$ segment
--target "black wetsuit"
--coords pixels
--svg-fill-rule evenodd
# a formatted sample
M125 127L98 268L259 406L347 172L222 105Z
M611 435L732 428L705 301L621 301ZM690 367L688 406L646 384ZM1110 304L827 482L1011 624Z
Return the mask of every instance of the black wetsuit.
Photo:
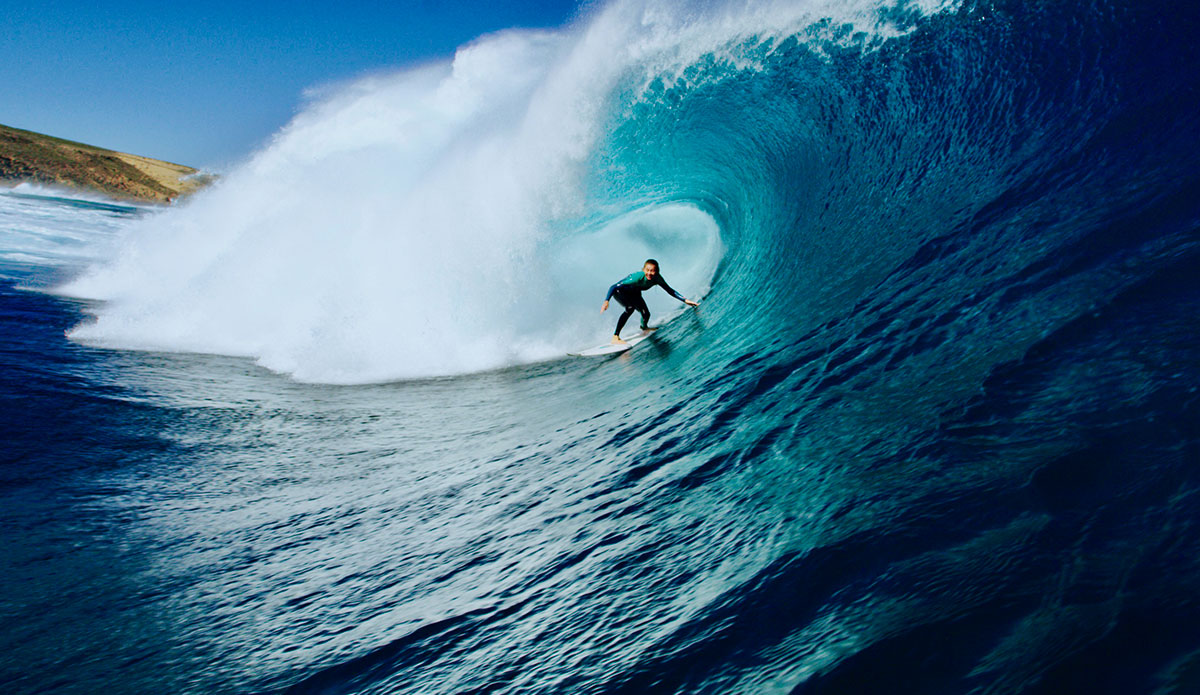
M656 285L660 286L671 295L681 301L686 301L685 297L670 287L663 278L661 274L656 274L652 280L647 278L644 272L638 271L619 281L610 287L606 296L606 302L615 297L625 309L618 319L614 335L619 335L628 319L636 309L641 315L641 326L643 330L647 329L650 313L642 296L642 292Z

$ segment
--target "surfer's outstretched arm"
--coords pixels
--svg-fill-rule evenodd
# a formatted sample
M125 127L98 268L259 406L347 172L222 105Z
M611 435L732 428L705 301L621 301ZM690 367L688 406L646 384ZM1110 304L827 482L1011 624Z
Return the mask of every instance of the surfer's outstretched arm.
M631 277L626 277L610 286L608 290L600 312L602 313L606 311L613 296L621 285L626 283Z
M698 306L698 302L691 301L669 286L660 274L655 279L656 283L658 284L669 294L680 301L690 306Z

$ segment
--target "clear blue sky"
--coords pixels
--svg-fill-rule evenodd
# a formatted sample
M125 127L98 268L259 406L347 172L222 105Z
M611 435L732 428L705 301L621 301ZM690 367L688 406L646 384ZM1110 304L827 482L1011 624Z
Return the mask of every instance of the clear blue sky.
M245 156L288 121L300 105L305 88L452 55L455 48L483 34L509 27L560 27L578 16L579 0L427 0L316 2L228 2L221 0L138 2L0 0L0 123L104 147L200 167L221 168Z

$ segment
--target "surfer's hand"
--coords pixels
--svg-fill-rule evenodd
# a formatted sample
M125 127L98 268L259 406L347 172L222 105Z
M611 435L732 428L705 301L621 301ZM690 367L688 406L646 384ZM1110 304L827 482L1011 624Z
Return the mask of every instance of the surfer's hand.
M607 301L604 301L601 309L601 313L605 312L607 309L609 305L609 301L605 300Z
M690 306L695 307L699 305L699 303L695 301L689 300L685 300L684 303Z

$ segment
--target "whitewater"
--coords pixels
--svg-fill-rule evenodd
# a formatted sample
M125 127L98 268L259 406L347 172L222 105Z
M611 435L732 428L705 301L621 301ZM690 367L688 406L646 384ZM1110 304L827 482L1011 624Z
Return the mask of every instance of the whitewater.
M498 693L1193 692L1199 683L1200 342L1200 156L1200 11L1160 2L616 2L589 7L570 26L481 36L446 60L313 88L288 125L210 188L167 210L24 186L0 193L0 681L5 692ZM661 330L626 355L597 361L566 356L610 336L615 314L598 312L607 287L652 257L695 310L654 289L646 295Z

